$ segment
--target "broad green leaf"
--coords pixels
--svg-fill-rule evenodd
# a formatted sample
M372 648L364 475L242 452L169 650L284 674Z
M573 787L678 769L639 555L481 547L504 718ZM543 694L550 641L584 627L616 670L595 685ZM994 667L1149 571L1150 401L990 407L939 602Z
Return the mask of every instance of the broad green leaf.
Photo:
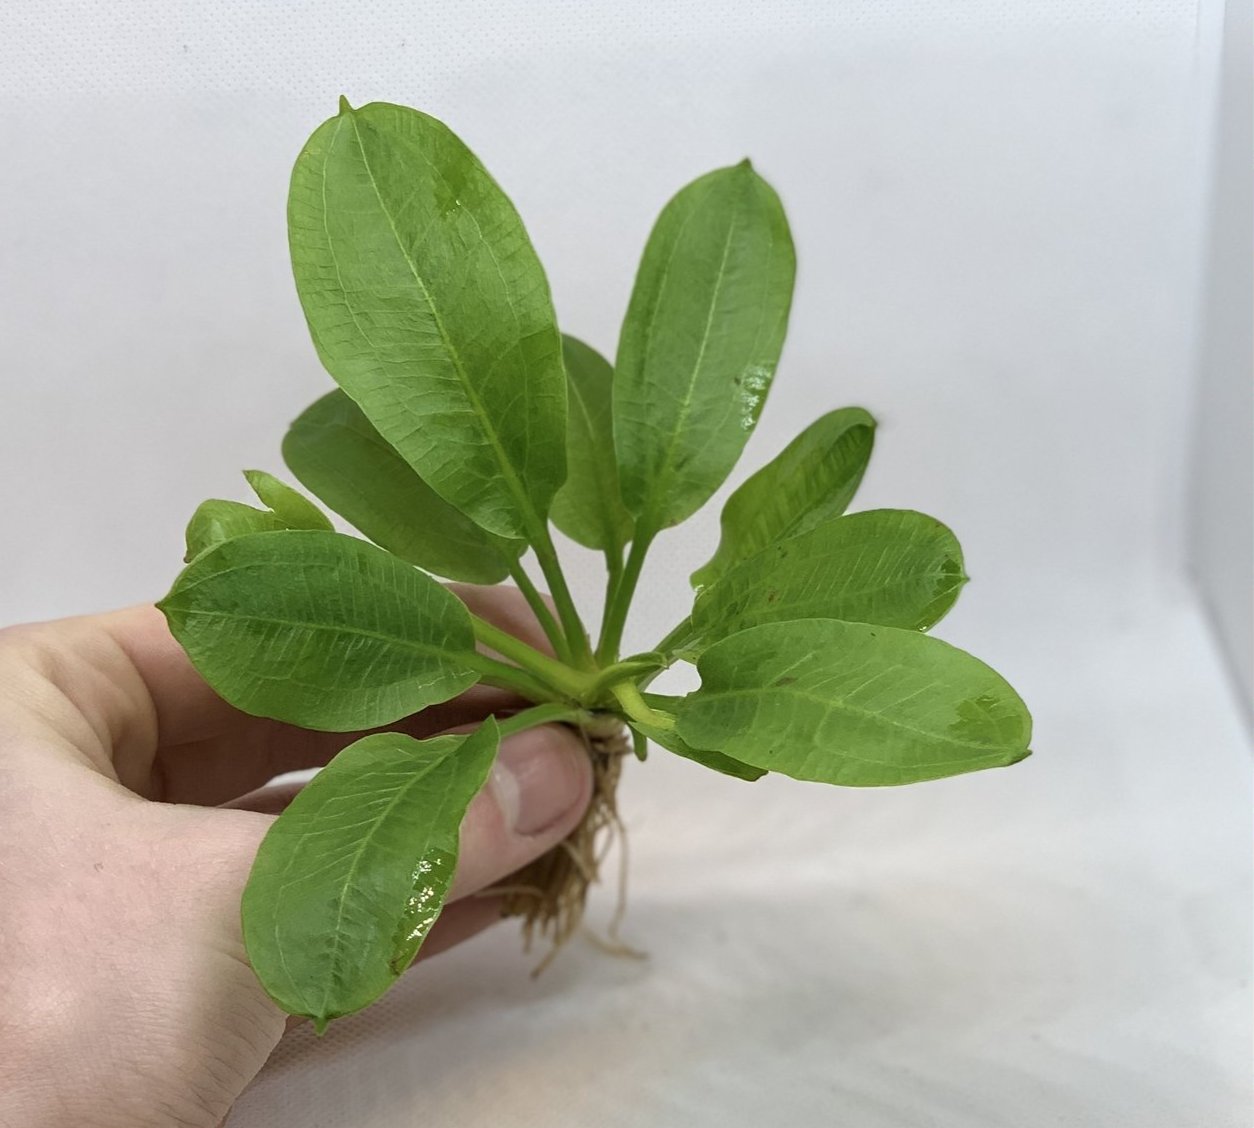
M379 102L354 110L342 101L340 114L317 129L297 159L288 196L289 241L296 283L316 348L325 367L388 442L440 496L491 532L510 538L526 537L546 516L552 496L565 479L566 393L559 336L546 277L514 206L468 148L441 122L411 109Z
M719 749L735 759L800 779L854 786L903 784L1015 763L1027 756L1032 721L1020 697L997 673L970 655L939 640L912 631L859 623L810 619L756 626L713 645L698 661L702 685L679 705L677 729L688 744Z
M184 560L190 562L209 548L225 540L251 533L283 530L289 527L273 513L260 510L240 502L218 499L208 499L198 506L188 524L185 532L186 552Z
M776 543L732 568L697 597L692 616L693 635L698 642L687 645L686 652L762 623L818 618L840 619L917 630L930 628L950 609L966 579L960 546L949 528L929 517L910 510L874 510L831 519L799 535Z
M624 503L650 533L680 522L701 506L727 477L755 424L776 369L785 334L796 268L787 220L774 190L746 162L709 173L683 188L664 208L647 242L620 337L614 381L614 427Z
M875 422L872 416L861 408L845 408L825 414L800 433L778 456L744 482L730 497L721 512L721 539L713 558L690 577L695 588L708 587L732 566L776 542L801 533L844 512L860 484L873 448Z
M563 335L563 350L568 384L567 481L554 497L550 517L560 530L585 547L604 550L616 556L631 538L633 523L621 500L614 446L612 408L613 368L595 349L568 335Z
M766 774L766 770L743 763L716 751L706 751L691 747L673 730L666 730L631 719L629 725L649 740L668 751L726 775L752 782Z
M269 995L287 1012L310 1017L320 1034L330 1020L357 1011L379 997L411 963L442 908L456 868L460 825L470 802L487 779L498 745L497 724L490 718L471 736L446 735L420 741L395 732L370 735L348 746L302 790L268 830L256 857L242 900L243 933L250 962Z
M433 579L381 549L335 532L295 530L246 535L222 542L196 558L180 575L169 595L159 604L173 633L199 671L220 696L243 711L315 729L347 731L386 724L454 696L476 682L473 632L467 610L456 597Z
M288 528L334 530L331 521L311 502L297 491L271 474L258 470L245 470L244 476L258 497Z
M511 562L521 554L525 542L508 540L484 530L434 492L376 431L359 407L339 389L318 399L294 421L283 441L283 459L302 484L373 541L403 559L450 579L483 584L497 583L509 574Z

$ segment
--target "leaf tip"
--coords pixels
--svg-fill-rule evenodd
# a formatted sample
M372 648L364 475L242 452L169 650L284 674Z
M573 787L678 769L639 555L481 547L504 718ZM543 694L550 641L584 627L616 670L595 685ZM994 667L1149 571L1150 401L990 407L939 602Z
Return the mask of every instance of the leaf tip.
M744 170L752 173L754 170L751 160L747 155L737 164L736 168Z
M338 100L338 113L341 115L353 114L354 110L345 95L341 94Z
M324 1035L329 1025L330 1017L325 1015L311 1016L313 1027L316 1035L320 1037Z

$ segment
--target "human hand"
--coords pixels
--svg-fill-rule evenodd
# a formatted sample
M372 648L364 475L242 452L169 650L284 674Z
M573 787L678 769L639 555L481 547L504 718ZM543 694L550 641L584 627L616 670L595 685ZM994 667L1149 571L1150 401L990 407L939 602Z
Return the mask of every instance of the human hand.
M0 1124L5 1128L214 1128L278 1043L288 1019L264 992L247 962L240 929L240 898L254 855L267 828L298 787L265 787L278 774L324 764L360 734L314 733L242 714L219 699L196 673L154 607L0 630ZM448 905L421 951L427 957L501 919L498 899L471 896L552 848L575 827L591 793L589 762L575 734L551 725L504 740L489 786L473 801L462 827L460 859ZM480 687L394 727L423 738L520 704L501 691ZM458 586L473 612L541 647L544 642L514 591Z

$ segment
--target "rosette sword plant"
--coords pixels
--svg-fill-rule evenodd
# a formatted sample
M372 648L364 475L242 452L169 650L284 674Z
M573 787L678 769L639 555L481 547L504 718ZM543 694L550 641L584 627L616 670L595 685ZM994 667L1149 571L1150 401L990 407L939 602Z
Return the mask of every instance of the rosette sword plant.
M596 862L595 837L614 817L614 788L629 735L641 760L646 743L749 782L768 772L846 786L898 785L1014 763L1029 754L1030 716L1011 686L979 660L924 633L950 609L966 579L959 544L945 525L909 509L845 513L871 455L875 421L858 407L825 413L729 496L716 551L693 576L693 611L648 653L620 654L624 626L650 545L705 504L730 473L762 410L783 345L795 276L793 244L779 198L747 161L700 176L665 205L646 244L613 362L559 330L544 272L513 204L464 143L435 118L382 102L355 109L342 100L339 114L316 129L294 164L288 207L291 257L299 295L318 356L338 386L297 417L282 443L285 462L303 486L368 539L342 534L307 496L262 471L246 475L262 506L206 500L187 526L187 566L161 605L173 633L216 692L242 711L321 731L373 733L351 743L281 813L260 848L241 906L247 952L261 982L280 1006L324 1026L379 997L415 957L449 890L465 808L486 780L501 736L548 722L579 727L595 764L596 794L583 824L562 849L516 876L506 907L557 941L576 927ZM479 683L510 689L532 704L466 734L416 740L386 727ZM527 599L553 650L546 654L477 617L435 577L487 585L511 578ZM588 634L560 566L550 526L605 557L608 581L599 635ZM652 680L676 662L696 663L701 687L681 698L651 693ZM552 611L523 560L528 551L552 598Z

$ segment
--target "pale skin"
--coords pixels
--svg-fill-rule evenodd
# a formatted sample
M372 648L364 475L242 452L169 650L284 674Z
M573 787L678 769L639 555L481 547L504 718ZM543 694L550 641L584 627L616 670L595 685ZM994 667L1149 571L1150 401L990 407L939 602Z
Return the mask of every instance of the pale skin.
M289 1020L264 993L247 962L239 925L239 901L257 845L294 790L265 786L277 774L322 765L358 734L318 734L243 715L220 700L196 673L151 606L0 630L0 1128L216 1128L278 1043ZM423 959L500 920L499 901L478 894L560 842L579 820L592 791L587 756L573 731L546 725L506 739L491 783L473 802L462 827L460 860L449 903L422 950ZM507 712L523 704L502 691L478 688L396 726L418 737L470 726L490 712ZM542 649L543 637L516 591L463 587L457 589L475 613Z

